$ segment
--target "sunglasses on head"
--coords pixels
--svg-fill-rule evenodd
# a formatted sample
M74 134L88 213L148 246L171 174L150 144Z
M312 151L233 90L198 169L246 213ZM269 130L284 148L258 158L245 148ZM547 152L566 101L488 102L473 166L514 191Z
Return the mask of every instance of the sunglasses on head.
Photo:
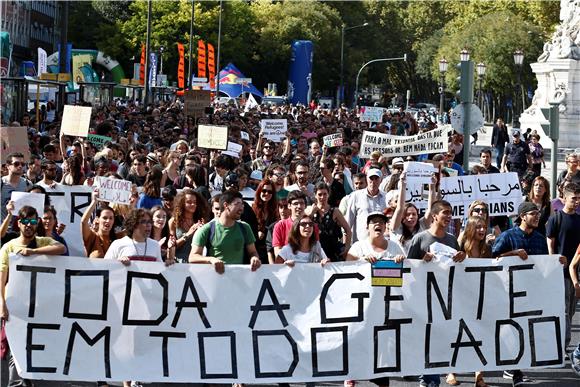
M30 219L26 218L24 219L20 219L19 222L24 225L30 225L34 226L38 224L38 219Z

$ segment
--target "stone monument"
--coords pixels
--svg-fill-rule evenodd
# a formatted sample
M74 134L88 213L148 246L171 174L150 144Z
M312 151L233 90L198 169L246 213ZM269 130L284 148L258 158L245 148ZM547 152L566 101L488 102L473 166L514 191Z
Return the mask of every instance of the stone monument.
M520 116L521 129L530 128L537 131L540 135L544 133L540 125L547 122L540 109L557 104L560 115L559 148L569 148L574 149L580 147L580 0L560 0L560 23L549 42L545 43L542 54L538 57L537 62L530 65L538 80L538 85L531 104ZM543 134L541 142L545 148L551 146L551 140Z

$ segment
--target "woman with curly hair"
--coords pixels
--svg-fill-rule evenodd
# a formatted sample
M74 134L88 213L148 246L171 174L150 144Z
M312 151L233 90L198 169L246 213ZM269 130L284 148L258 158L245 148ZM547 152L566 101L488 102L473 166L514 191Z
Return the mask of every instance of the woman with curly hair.
M201 194L189 188L186 188L176 196L174 203L174 209L173 216L169 221L170 235L176 239L176 258L182 262L188 262L189 254L191 250L191 243L194 233L208 221L209 217L209 210L207 202Z
M276 222L279 218L275 188L273 183L270 179L266 178L261 181L256 190L252 208L256 216L258 223L258 237L256 240L255 245L260 259L263 264L268 262L266 243L267 229L272 223Z

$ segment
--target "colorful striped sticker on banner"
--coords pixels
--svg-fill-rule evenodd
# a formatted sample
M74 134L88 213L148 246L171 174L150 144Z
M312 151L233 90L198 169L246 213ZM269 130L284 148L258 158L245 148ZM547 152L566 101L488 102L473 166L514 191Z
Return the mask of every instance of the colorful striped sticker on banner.
M401 287L403 284L403 263L398 263L393 260L381 260L376 262L372 265L371 278L371 282L372 286L381 286L385 287L389 286L396 287Z

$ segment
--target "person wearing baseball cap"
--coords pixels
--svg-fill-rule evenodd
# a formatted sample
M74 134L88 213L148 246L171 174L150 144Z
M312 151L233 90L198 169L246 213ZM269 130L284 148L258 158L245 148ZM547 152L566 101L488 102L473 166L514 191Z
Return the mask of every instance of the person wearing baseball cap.
M363 259L372 263L382 259L393 259L397 262L401 262L404 258L404 252L402 248L396 241L385 238L385 233L389 219L382 211L374 211L369 213L366 219L367 231L367 237L354 243L348 252L346 260L354 260Z

